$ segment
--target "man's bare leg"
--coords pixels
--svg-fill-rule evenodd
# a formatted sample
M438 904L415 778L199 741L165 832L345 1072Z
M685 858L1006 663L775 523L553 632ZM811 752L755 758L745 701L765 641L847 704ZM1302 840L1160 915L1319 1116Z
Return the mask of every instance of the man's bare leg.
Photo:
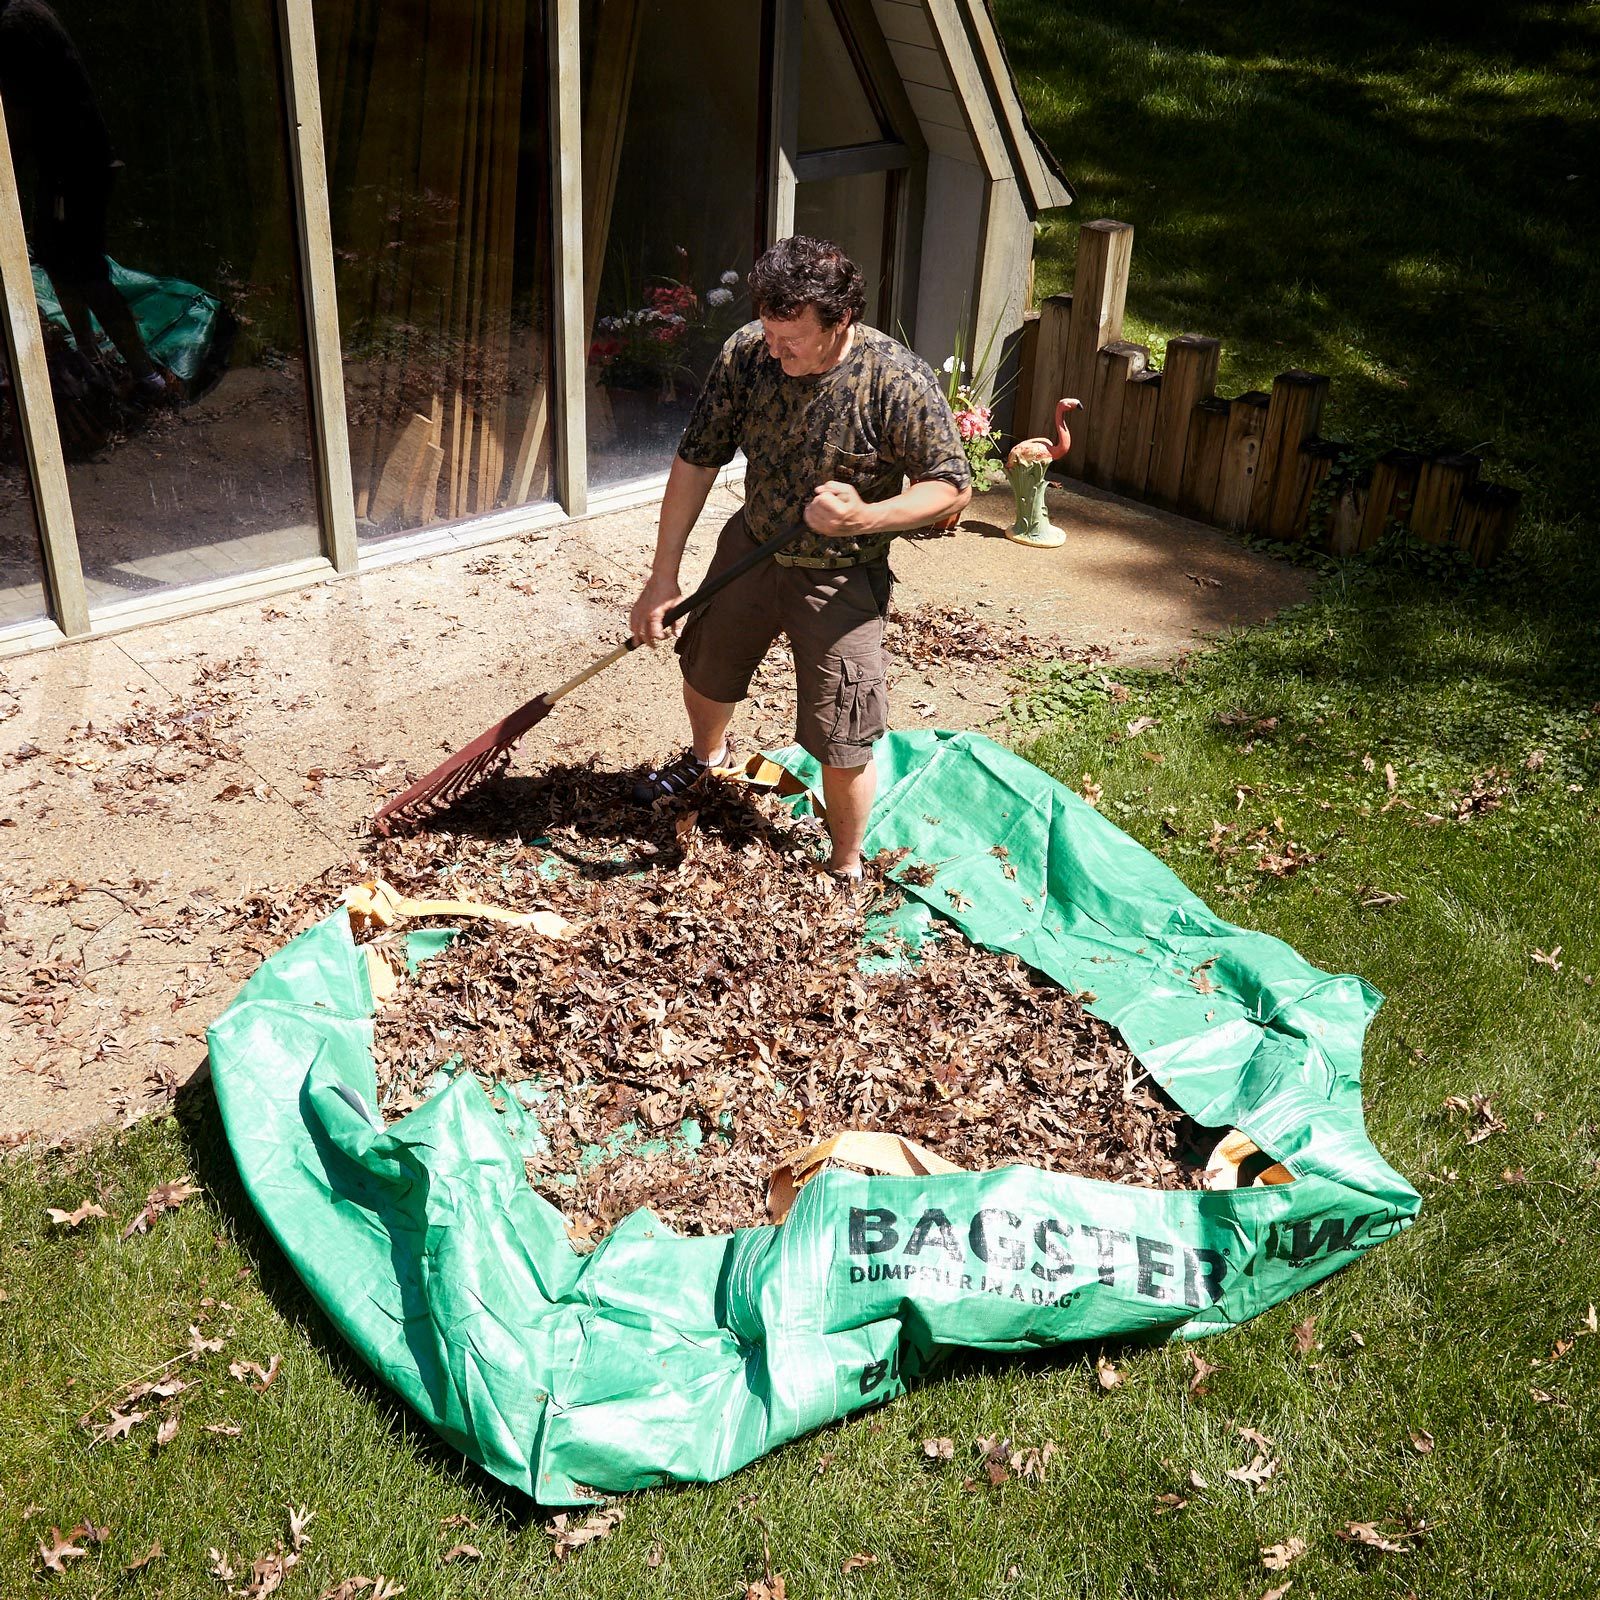
M693 752L700 761L714 764L725 758L727 731L736 708L735 704L714 701L700 694L685 680L683 684L683 696L691 727Z
M821 770L823 795L832 849L829 865L829 871L853 873L860 869L862 861L862 845L876 788L875 764L869 761L860 767L843 768L824 765Z

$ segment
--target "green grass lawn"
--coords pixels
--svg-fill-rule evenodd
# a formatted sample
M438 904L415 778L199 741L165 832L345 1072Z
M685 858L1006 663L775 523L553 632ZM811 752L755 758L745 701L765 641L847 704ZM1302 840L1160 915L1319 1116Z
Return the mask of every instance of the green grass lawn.
M1130 309L1138 338L1207 331L1223 338L1228 393L1298 363L1333 375L1328 429L1373 447L1410 440L1485 446L1493 474L1527 489L1527 511L1512 560L1470 581L1397 551L1387 565L1334 568L1310 605L1161 674L1118 674L1126 697L1073 669L1037 669L1021 687L1016 742L1169 862L1228 918L1281 936L1322 967L1358 972L1389 996L1368 1041L1366 1085L1374 1141L1425 1196L1418 1225L1318 1288L1201 1349L1220 1369L1196 1396L1182 1350L1118 1351L1126 1381L1103 1393L1090 1350L1024 1362L965 1362L890 1406L785 1449L718 1486L636 1496L617 1532L558 1563L540 1517L439 1446L338 1344L240 1195L209 1099L77 1155L14 1161L0 1177L0 1594L223 1596L207 1553L215 1547L239 1574L287 1534L287 1507L316 1513L283 1596L315 1596L355 1573L403 1582L409 1595L743 1596L769 1560L792 1596L1262 1596L1320 1597L1593 1596L1600 1582L1600 1338L1577 1334L1600 1290L1600 580L1592 486L1600 408L1585 332L1596 312L1594 74L1599 16L1591 6L1432 9L1001 3L1001 20L1033 114L1081 190L1078 216L1121 215L1138 225ZM175 1369L193 1385L161 1404L180 1427L157 1448L154 1416L125 1441L94 1444L75 1419L106 1391L186 1348L192 1323L227 1346ZM1059 1451L1043 1479L969 1490L976 1437L997 1434ZM206 1190L139 1236L116 1239L152 1186L189 1172ZM60 1577L38 1574L37 1540L83 1522L111 1529ZM1273 1438L1284 1469L1258 1493L1225 1476L1250 1458L1239 1425ZM1070 282L1073 222L1050 222L1040 243L1041 290ZM1394 1529L1429 1524L1402 1554L1356 1549L1335 1537L1352 1520ZM47 1225L44 1209L97 1197L111 1217L70 1232ZM1477 1094L1505 1126L1480 1142L1445 1097ZM1267 1572L1258 1550L1294 1537L1308 1547L1286 1572ZM229 1362L282 1360L263 1392L229 1376ZM1292 840L1307 863L1282 878L1257 866ZM956 1440L953 1463L924 1459L927 1436ZM1309 1315L1317 1347L1302 1355L1290 1330ZM165 1554L137 1575L123 1572L158 1540ZM443 1564L460 1541L483 1559Z

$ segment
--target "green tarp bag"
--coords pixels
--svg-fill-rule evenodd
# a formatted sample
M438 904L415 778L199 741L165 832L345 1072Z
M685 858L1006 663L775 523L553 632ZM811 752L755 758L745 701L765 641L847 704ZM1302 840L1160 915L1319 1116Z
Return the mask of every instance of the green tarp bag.
M151 357L183 380L191 399L206 389L221 374L236 322L218 300L197 286L177 278L158 277L129 268L107 258L112 285L127 304ZM69 328L47 271L36 263L32 268L33 287L41 316L62 330ZM117 354L109 338L100 331L100 351L109 359Z
M908 890L980 945L1011 952L1087 1000L1180 1106L1205 1125L1239 1129L1292 1173L1292 1182L1214 1191L1155 1192L1021 1167L931 1177L873 1177L831 1168L805 1184L785 1222L719 1237L681 1238L645 1209L630 1215L586 1256L571 1247L560 1212L529 1188L515 1139L470 1071L388 1129L377 1114L368 970L341 911L266 960L208 1034L216 1093L245 1188L286 1255L343 1336L442 1436L497 1477L549 1505L666 1482L715 1480L808 1430L891 1396L951 1348L1015 1351L1121 1336L1203 1336L1231 1327L1334 1271L1413 1220L1420 1197L1379 1155L1364 1132L1359 1081L1361 1040L1380 998L1358 978L1321 973L1279 940L1222 922L1155 858L1070 791L996 743L975 735L917 731L883 739L868 850L905 847L939 869L929 888ZM792 749L777 758L810 785L819 775L809 758Z

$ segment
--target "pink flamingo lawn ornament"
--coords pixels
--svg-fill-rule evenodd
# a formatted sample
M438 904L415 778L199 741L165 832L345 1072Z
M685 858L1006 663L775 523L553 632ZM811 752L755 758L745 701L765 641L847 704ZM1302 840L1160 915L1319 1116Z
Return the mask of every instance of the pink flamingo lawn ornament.
M1049 467L1066 456L1071 446L1071 436L1066 425L1067 413L1082 409L1081 401L1070 397L1058 401L1055 413L1056 441L1041 437L1022 440L1011 449L1006 460L1007 475L1016 499L1017 513L1015 522L1005 535L1014 542L1037 548L1056 548L1065 542L1066 532L1049 522L1045 506L1045 485Z

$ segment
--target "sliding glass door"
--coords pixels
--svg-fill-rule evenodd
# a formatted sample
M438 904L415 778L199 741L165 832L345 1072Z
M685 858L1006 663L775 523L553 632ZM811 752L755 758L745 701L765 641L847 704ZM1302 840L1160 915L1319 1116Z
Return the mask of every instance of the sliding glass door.
M760 188L761 6L746 0L589 0L582 9L585 298L591 336L587 353L588 470L591 487L599 488L667 470L705 373L726 337L751 315L744 280L753 262Z
M34 495L13 377L4 350L0 346L0 628L37 620L49 614Z
M551 498L551 212L546 60L542 0L318 0L315 12L355 508L359 537L372 541Z
M319 541L282 98L277 12L272 0L239 0L221 7L198 0L29 0L0 8L0 78L87 595L92 610L178 586L213 582L317 554Z

